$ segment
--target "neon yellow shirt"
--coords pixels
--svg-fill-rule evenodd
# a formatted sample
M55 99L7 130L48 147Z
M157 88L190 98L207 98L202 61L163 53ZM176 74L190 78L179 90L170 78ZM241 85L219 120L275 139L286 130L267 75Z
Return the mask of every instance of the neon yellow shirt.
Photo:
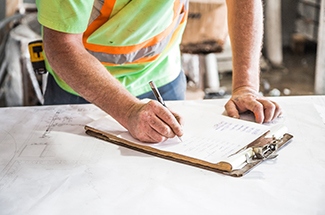
M181 37L185 27L188 0L116 0L116 2L109 0L67 0L63 1L49 0L36 0L38 11L38 20L42 25L55 30L67 33L83 33L86 38L85 48L101 62L111 74L119 80L133 95L137 96L150 91L149 81L153 80L158 87L162 86L172 81L178 76L181 69L179 45L181 41ZM45 57L47 69L54 77L59 85L68 92L78 95L52 70ZM109 11L105 21L98 24L99 19L105 17L105 12ZM109 5L113 6L111 10L107 9Z

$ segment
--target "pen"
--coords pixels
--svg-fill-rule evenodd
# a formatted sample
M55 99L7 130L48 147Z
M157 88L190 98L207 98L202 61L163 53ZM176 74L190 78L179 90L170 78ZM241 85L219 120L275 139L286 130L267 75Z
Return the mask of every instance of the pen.
M160 102L164 107L168 108L167 107L164 101L163 100L163 99L159 92L157 87L156 86L153 81L150 81L149 83L151 87L152 91L153 92L155 96L159 103ZM181 137L177 136L181 142L182 142L182 141Z

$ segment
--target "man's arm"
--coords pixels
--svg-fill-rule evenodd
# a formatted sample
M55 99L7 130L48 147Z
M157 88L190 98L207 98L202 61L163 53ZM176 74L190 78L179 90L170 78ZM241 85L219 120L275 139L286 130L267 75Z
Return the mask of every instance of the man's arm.
M259 62L262 43L263 31L263 15L262 0L226 0L228 12L228 26L232 49L233 57L233 83L232 96L225 106L228 116L239 118L239 113L249 110L255 114L255 119L257 123L269 122L281 114L281 110L278 104L258 94L259 90L259 75L260 67Z
M175 117L180 120L180 117L174 113L173 114L159 103L155 101L151 101L148 103L143 103L126 90L118 80L114 78L98 60L87 52L84 47L82 41L82 34L69 34L60 32L44 27L43 30L43 38L45 54L53 70L73 89L84 98L97 106L109 114L128 130L136 138L145 142L160 142L168 138L174 137L175 135L182 136L182 129Z

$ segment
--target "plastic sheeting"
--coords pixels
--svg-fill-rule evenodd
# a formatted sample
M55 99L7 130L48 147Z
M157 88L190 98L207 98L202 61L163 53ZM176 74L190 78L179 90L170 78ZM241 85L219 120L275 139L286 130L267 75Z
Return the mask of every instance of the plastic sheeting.
M43 97L39 82L33 70L30 60L28 49L28 43L41 38L41 25L37 22L36 13L31 13L24 16L18 24L10 30L4 50L4 57L0 69L0 99L5 106L16 106L42 104L43 102Z

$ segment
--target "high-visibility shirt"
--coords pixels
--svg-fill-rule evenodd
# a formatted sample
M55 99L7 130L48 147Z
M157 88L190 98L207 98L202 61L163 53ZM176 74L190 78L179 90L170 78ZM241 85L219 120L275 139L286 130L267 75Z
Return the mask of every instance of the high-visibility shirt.
M133 95L137 96L150 91L149 81L154 81L158 87L162 86L172 81L179 75L181 68L179 44L186 24L188 8L188 0L66 0L62 1L54 0L36 0L38 11L38 21L44 26L61 32L70 33L83 33L83 42L87 51L98 59L114 77L118 79ZM68 92L78 95L52 70L45 57L47 69L54 77L59 85Z

